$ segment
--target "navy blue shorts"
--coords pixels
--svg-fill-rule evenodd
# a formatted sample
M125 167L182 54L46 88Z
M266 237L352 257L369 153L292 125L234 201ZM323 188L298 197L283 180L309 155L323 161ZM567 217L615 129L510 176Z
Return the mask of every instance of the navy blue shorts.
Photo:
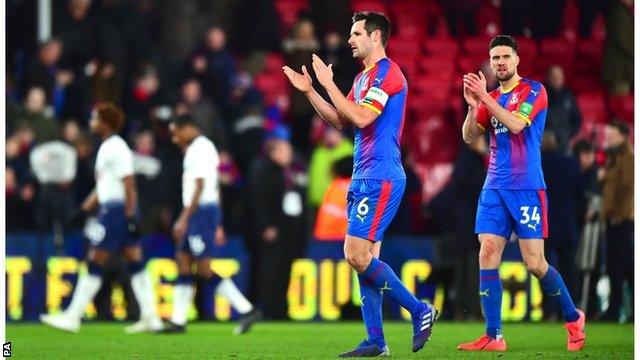
M199 206L195 213L190 217L187 230L185 236L178 245L177 249L191 254L194 258L198 259L208 257L213 257L215 232L219 223L219 210L217 205L212 204Z
M384 239L384 234L394 217L401 202L406 183L406 179L402 179L393 181L388 181L369 179L354 179L351 183L347 196L348 227L347 232L348 235L373 241L380 241Z
M475 231L477 235L485 233L498 235L509 239L514 230L520 239L543 239L548 237L548 223L547 218L548 202L545 190L485 189L480 194L477 211Z
M85 227L85 236L89 239L91 246L100 249L106 250L110 252L118 252L127 247L140 246L139 239L135 239L131 237L128 231L124 204L120 202L112 202L101 205L97 219L88 221Z

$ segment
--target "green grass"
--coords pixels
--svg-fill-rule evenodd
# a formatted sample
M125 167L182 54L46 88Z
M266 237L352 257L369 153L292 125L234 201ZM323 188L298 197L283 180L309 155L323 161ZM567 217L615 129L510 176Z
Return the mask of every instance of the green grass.
M7 341L11 341L14 358L55 359L260 359L334 359L337 353L350 349L364 337L362 324L355 322L327 323L258 323L250 333L242 336L232 335L233 323L190 323L186 334L172 335L139 334L135 335L124 335L124 323L86 323L78 334L65 333L37 324L7 324ZM504 332L510 349L506 354L488 353L463 353L456 350L457 343L471 340L483 332L483 325L479 323L436 323L432 339L422 351L416 354L411 353L410 342L411 324L399 322L387 322L384 327L392 358L435 359L524 359L530 360L556 358L571 359L633 359L633 325L587 324L587 344L581 353L568 353L565 348L566 333L560 323L530 324L505 324Z

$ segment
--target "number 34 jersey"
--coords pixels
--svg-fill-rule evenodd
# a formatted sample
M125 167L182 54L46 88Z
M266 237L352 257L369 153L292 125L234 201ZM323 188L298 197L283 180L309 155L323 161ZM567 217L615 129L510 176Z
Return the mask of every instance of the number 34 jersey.
M546 189L541 163L541 141L546 121L547 107L547 94L543 84L529 79L522 78L515 87L508 89L498 88L489 94L504 108L513 113L527 125L519 134L512 133L491 114L483 103L479 106L477 116L478 126L485 130L490 132L490 163L483 189Z

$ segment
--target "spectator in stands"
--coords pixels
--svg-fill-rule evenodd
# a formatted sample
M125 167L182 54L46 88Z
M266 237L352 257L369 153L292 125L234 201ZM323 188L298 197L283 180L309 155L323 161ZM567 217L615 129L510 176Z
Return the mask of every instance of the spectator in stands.
M567 288L571 294L577 294L577 270L575 256L579 238L579 231L577 221L577 216L579 205L583 200L583 192L582 177L578 161L573 157L565 155L564 150L559 147L558 140L555 133L551 130L546 130L543 136L542 145L542 166L547 187L548 203L548 216L549 236L545 242L545 256L548 262L558 270L564 279ZM544 300L544 308L545 318L557 320L558 312L552 300L545 295Z
M201 82L207 96L215 102L218 107L222 110L224 115L229 115L230 97L233 81L235 79L237 70L236 61L226 47L226 32L221 27L213 26L206 31L203 48L197 51L190 60L191 74L196 75Z
M247 55L249 59L256 53L271 51L276 51L280 49L280 34L278 24L279 15L276 11L275 5L273 0L242 0L237 10L236 14L240 14L236 28L236 45L240 53ZM255 30L260 28L260 32Z
M23 186L19 184L15 170L8 165L5 169L5 184L6 218L6 232L17 232L31 230L33 229L33 199L35 194L33 186L28 184Z
M477 294L479 273L477 263L477 259L479 248L479 243L475 234L475 218L477 207L477 201L484 183L486 173L489 150L485 137L475 142L462 147L454 164L451 180L451 188L454 194L455 224L455 273L453 283L453 288L455 294L453 316L455 320L478 320L481 315L480 305L477 300Z
M157 221L160 217L161 205L157 200L158 194L164 191L159 185L158 177L162 166L160 161L156 156L156 147L154 135L151 131L146 130L135 135L133 151L134 157L133 163L136 183L138 191L138 201L139 211L141 215L140 226L142 233L150 233L159 228Z
M316 217L313 236L315 240L326 241L343 241L347 230L348 219L347 216L347 200L348 192L351 182L351 177L353 170L353 156L349 155L338 160L333 165L332 173L334 177L324 194Z
M14 119L8 119L11 127L17 127L21 124L26 125L33 130L36 144L59 138L60 131L58 122L49 115L51 111L46 102L46 95L42 87L33 87L28 90L24 102L23 112Z
M85 132L81 132L73 143L77 153L76 176L73 182L73 191L75 203L80 204L90 193L94 189L95 185L94 162L95 164L94 151L94 144L91 136Z
M327 34L332 32L343 35L349 34L352 24L350 20L352 13L350 6L351 0L332 0L328 2L325 0L310 0L310 16L314 24L317 26L320 33Z
M303 255L306 239L304 195L293 168L294 160L293 148L289 142L289 130L280 125L269 133L265 146L266 155L255 160L249 178L249 201L248 206L253 236L247 245L251 253L251 264L257 265L252 268L251 288L257 289L257 303L262 305L265 317L271 319L287 319L287 305L286 294L290 277L291 266L294 259Z
M634 157L629 139L630 131L626 123L615 120L607 125L605 132L607 161L603 169L598 173L602 186L602 195L603 199L601 217L606 223L607 271L611 284L611 289L609 299L609 306L606 313L603 317L605 320L616 321L620 319L623 294L623 284L627 280L633 304L634 275L633 271L634 227Z
M441 0L440 2L445 14L450 34L454 37L462 35L472 36L476 35L477 31L475 20L475 16L478 9L483 5L484 1L480 0ZM460 29L464 29L462 34L460 33Z
M100 64L91 78L91 88L92 100L95 102L106 102L108 101L117 103L121 103L123 94L122 93L123 86L122 81L122 74L118 74L119 70L114 62L107 62Z
M141 67L139 74L135 78L133 87L129 96L126 100L126 113L128 118L125 131L137 130L149 127L151 114L154 109L161 105L160 82L156 67L150 64L146 64Z
M579 10L578 31L580 38L591 38L592 36L593 25L598 15L604 10L607 5L608 1L596 0L578 0L577 3Z
M322 120L314 116L314 120L322 122L323 134L320 142L313 151L309 165L309 179L308 200L309 204L313 210L317 210L322 201L324 194L334 177L333 170L334 164L339 160L347 156L351 156L353 152L353 145L350 140L346 139L340 131L334 129Z
M579 161L583 187L583 200L578 203L579 208L577 216L577 220L581 243L577 254L579 267L582 278L589 275L589 283L579 282L580 291L576 293L587 297L579 301L589 319L600 315L599 301L596 290L601 273L603 258L601 242L599 217L601 208L600 186L598 180L598 167L595 161L595 150L593 144L584 140L576 142L573 149L574 157ZM588 251L595 245L595 257L591 257ZM583 289L584 285L588 286L588 293L584 293Z
M314 25L310 20L303 18L297 22L293 28L291 37L284 40L283 45L284 52L287 56L287 63L293 69L297 71L301 71L302 66L305 66L313 78L312 55L320 49L320 44L316 37ZM311 120L315 112L311 104L301 92L295 91L291 93L291 112L293 116L292 130L293 134L292 138L294 147L307 157L310 155L311 149L309 138L311 126Z
M610 86L610 91L614 94L629 94L633 86L634 72L634 35L633 0L612 0L609 5L605 15L606 27L606 36L604 48L604 59L602 80Z
M23 123L16 128L13 134L6 141L6 166L10 166L15 170L19 184L23 185L32 180L31 177L29 161L29 153L35 144L34 140L35 136L33 130L28 125Z
M60 114L64 105L66 89L75 79L72 71L60 69L59 64L63 49L63 43L58 38L53 38L40 45L37 58L30 62L26 67L22 85L22 92L26 95L28 89L35 87L39 87L44 89L48 103L52 104L56 110L56 114Z
M559 65L553 65L548 69L546 86L548 97L547 129L553 131L557 140L559 150L563 152L568 152L568 148L569 142L578 131L581 125L581 115L573 92L565 86L565 80L564 71Z
M333 64L332 69L334 72L334 81L340 90L344 93L348 93L351 89L353 80L360 70L360 65L353 59L352 52L342 34L333 29L325 34L323 39L322 58L328 63ZM343 33L348 34L348 30ZM322 89L323 94L326 92Z
M192 78L185 81L181 88L181 100L176 106L176 115L190 114L195 120L205 136L212 140L219 151L225 151L228 149L227 138L227 133L218 107L207 97L203 95L200 82L196 78Z
M504 0L502 3L502 33L509 34L515 36L532 36L537 39L553 37L558 35L562 21L564 10L565 0Z

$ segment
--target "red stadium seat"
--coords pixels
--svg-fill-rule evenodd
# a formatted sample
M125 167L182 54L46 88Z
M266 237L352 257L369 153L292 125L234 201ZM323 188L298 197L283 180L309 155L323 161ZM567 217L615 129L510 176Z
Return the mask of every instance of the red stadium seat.
M598 78L593 76L593 74L575 74L575 72L572 76L568 76L568 83L569 87L577 93L581 93L598 92L604 91L604 87L602 82Z
M423 74L433 74L437 75L444 74L449 77L455 73L456 66L454 58L446 57L431 56L418 59L419 68Z
M567 72L570 70L574 59L574 44L565 39L557 38L553 38L549 39L545 39L540 42L539 55L537 59L538 70L545 72L552 65L556 64L561 66Z
M433 101L443 102L447 99L449 92L450 87L448 83L443 83L442 79L440 79L428 76L427 77L419 77L412 80L409 85L411 90L415 90L418 94L429 98L429 100L435 100ZM444 106L445 104L441 104Z
M634 100L633 95L621 95L613 96L613 95L608 98L608 108L611 113L614 117L618 118L630 124L633 124L634 118L633 119L634 111Z
M395 37L391 37L388 43L388 47L390 51L396 54L408 55L417 56L420 54L420 43L417 41L406 41L402 39Z
M458 63L458 68L461 74L465 74L471 72L477 72L481 68L484 63L489 61L488 53L482 55L475 55L460 57Z
M595 73L599 73L602 69L603 57L603 46L602 42L591 39L585 39L578 41L576 48L576 60L574 64L574 69L575 73L583 74L591 76Z
M282 73L282 67L284 64L284 57L280 53L276 53L272 52L267 54L265 58L264 63L263 72L266 73L273 74L278 73L278 74Z
M351 2L351 10L355 12L360 11L370 11L374 12L387 13L385 5L383 1L369 0L357 0Z
M585 93L577 95L577 103L582 115L582 119L583 123L604 123L608 121L608 116L605 104L604 94L600 92L595 92L593 93Z
M459 46L456 40L451 38L428 38L423 42L424 49L427 53L428 56L449 57L455 57L459 52Z
M277 97L282 95L287 96L289 93L289 86L288 82L284 76L280 73L269 74L263 73L255 76L254 81L256 87L263 95L265 99L265 104L273 104Z
M501 30L501 16L499 7L494 6L494 3L486 2L475 14L475 22L478 29L480 33L485 35L491 38L499 34Z
M462 48L465 53L471 55L481 55L488 59L489 46L490 38L484 37L472 37L465 39L462 43Z

